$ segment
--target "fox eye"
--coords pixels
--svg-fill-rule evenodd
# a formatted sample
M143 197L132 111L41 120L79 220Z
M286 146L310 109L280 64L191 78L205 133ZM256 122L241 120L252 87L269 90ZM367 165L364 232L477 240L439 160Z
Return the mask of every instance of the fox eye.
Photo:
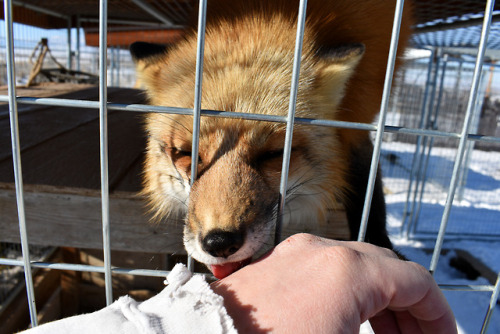
M171 148L172 154L173 154L179 157L191 157L191 151L179 149L177 148Z
M282 149L277 149L279 150L275 150L264 152L259 158L259 160L264 161L268 161L273 160L277 158L282 158L283 156L284 150Z
M190 162L192 154L191 150L187 150L180 148L171 147L169 148L165 148L166 153L170 155L173 160L175 161L180 159L185 160L189 159ZM200 156L198 156L198 163L202 163L202 160Z

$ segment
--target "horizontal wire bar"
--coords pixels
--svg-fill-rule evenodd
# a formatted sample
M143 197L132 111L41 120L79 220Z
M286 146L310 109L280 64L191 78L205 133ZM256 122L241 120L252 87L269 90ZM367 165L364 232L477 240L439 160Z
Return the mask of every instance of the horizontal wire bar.
M41 268L59 270L69 270L83 272L89 272L104 273L106 269L102 266L97 266L80 264L60 263L46 262L32 261L31 266L35 268ZM112 267L111 270L114 274L125 274L138 276L161 277L165 277L171 272L165 270L143 269L132 269L116 267ZM495 286L491 285L467 285L437 284L441 289L447 291L475 291L490 292L494 291ZM24 262L20 260L0 258L0 265L17 266L24 267ZM214 277L210 274L202 273L195 273L203 276L207 279L211 279Z
M500 239L500 234L481 232L476 233L472 231L465 232L455 231L446 232L447 238L451 237L454 240L468 239L471 236L483 240L491 241ZM430 240L434 240L437 233L437 231L417 231L411 233L412 238L419 239Z
M48 98L22 97L17 97L16 101L21 104L40 105L46 105L64 107L86 108L99 109L99 101L76 100L70 99ZM134 104L107 103L108 110L113 110L139 112L150 113L163 113L185 115L192 116L194 111L190 108L183 108ZM372 124L322 119L316 119L296 117L294 123L306 125L332 127L371 131L377 131L377 126ZM232 118L282 123L286 123L286 116L268 115L260 114L210 110L202 109L201 116L213 117ZM386 125L383 132L434 137L453 138L459 139L461 134L457 133L428 129L420 129ZM479 135L477 134L467 134L468 140L494 143L500 144L500 137ZM0 95L0 102L8 102L8 96L4 95Z
M463 291L484 292L490 292L494 291L495 287L496 286L490 285L460 285L442 284L438 284L438 286L442 289L440 290L449 291Z
M40 268L60 270L69 270L83 272L88 272L105 273L105 266L97 266L80 264L60 263L47 262L31 261L30 263L33 268ZM125 274L139 276L161 277L165 277L171 272L165 270L143 269L132 269L116 267L112 267L111 270L114 274ZM24 267L24 264L22 260L16 260L12 259L0 258L0 265L17 266ZM214 277L210 274L202 273L195 273L201 275L208 279Z

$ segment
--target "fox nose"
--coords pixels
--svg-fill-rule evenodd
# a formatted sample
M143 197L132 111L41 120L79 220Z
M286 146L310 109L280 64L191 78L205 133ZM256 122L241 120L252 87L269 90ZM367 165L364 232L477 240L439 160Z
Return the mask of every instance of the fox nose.
M240 249L244 242L244 232L230 232L217 230L209 233L203 238L202 245L203 249L211 255L215 257L222 257L226 258L235 253Z

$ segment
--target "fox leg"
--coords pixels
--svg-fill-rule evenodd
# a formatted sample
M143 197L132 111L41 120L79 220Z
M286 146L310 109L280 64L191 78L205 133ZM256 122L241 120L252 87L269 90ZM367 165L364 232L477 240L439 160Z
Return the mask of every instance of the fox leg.
M348 183L349 187L344 204L352 239L356 240L358 236L365 198L369 175L373 146L368 137L357 146L351 149L349 158ZM377 173L366 234L365 241L376 245L391 249L393 248L386 229L386 209L380 169Z

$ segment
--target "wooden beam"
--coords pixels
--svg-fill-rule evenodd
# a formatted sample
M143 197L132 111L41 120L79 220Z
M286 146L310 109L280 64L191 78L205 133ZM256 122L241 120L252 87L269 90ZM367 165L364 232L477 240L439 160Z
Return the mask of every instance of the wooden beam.
M27 328L30 322L29 309L26 297L26 289L23 280L19 283L22 288L13 293L16 293L10 301L3 305L4 309L0 313L0 334L5 334L16 333ZM57 270L42 269L34 270L34 280L35 298L40 311L39 320L45 315L44 306L51 298L60 285L61 271ZM47 260L54 262L60 262L60 257L58 251ZM48 318L43 319L47 320Z
M101 200L99 191L83 189L25 185L25 202L29 244L74 247L81 248L102 249L101 206ZM185 253L182 242L183 221L174 219L157 224L151 224L145 212L143 199L132 193L116 193L110 195L111 243L111 249L117 250L152 253ZM12 184L0 184L0 232L0 240L7 242L20 242L15 193ZM343 211L331 211L330 223L323 226L312 226L307 228L296 226L284 227L284 237L303 231L322 236L343 239L349 239L349 233Z
M184 34L184 31L180 29L147 29L143 30L113 31L109 31L107 37L107 45L110 47L117 47L128 48L133 43L139 41L147 42L151 43L168 44L174 43L180 40ZM85 31L85 41L87 46L99 47L99 33L95 32Z
M93 109L21 104L23 112L19 113L19 131L20 135L23 172L23 179L26 184L40 184L79 188L100 189L99 154L99 127L98 110ZM135 191L140 189L140 170L145 143L145 136L142 127L142 114L125 111L109 111L108 116L109 175L110 190ZM8 104L0 104L0 182L12 183L14 175L11 154L10 123L8 116ZM98 90L95 86L77 90L78 86L62 84L64 85L35 86L30 89L20 89L19 95L31 93L35 96L46 95L50 91L58 97L67 99L90 100L98 100ZM144 94L140 91L131 89L109 88L108 95L109 101L124 103L144 103ZM63 95L58 93L64 91L65 87L76 90ZM128 175L131 171L135 175Z
M83 189L25 185L25 201L28 236L30 244L85 248L102 249L101 204L101 200L99 191ZM110 195L111 243L111 248L117 250L140 251L158 253L177 252L182 250L182 223L151 224L144 213L143 202L140 198L130 193ZM15 192L10 185L2 184L0 188L0 228L2 241L13 242L20 242L15 197Z

